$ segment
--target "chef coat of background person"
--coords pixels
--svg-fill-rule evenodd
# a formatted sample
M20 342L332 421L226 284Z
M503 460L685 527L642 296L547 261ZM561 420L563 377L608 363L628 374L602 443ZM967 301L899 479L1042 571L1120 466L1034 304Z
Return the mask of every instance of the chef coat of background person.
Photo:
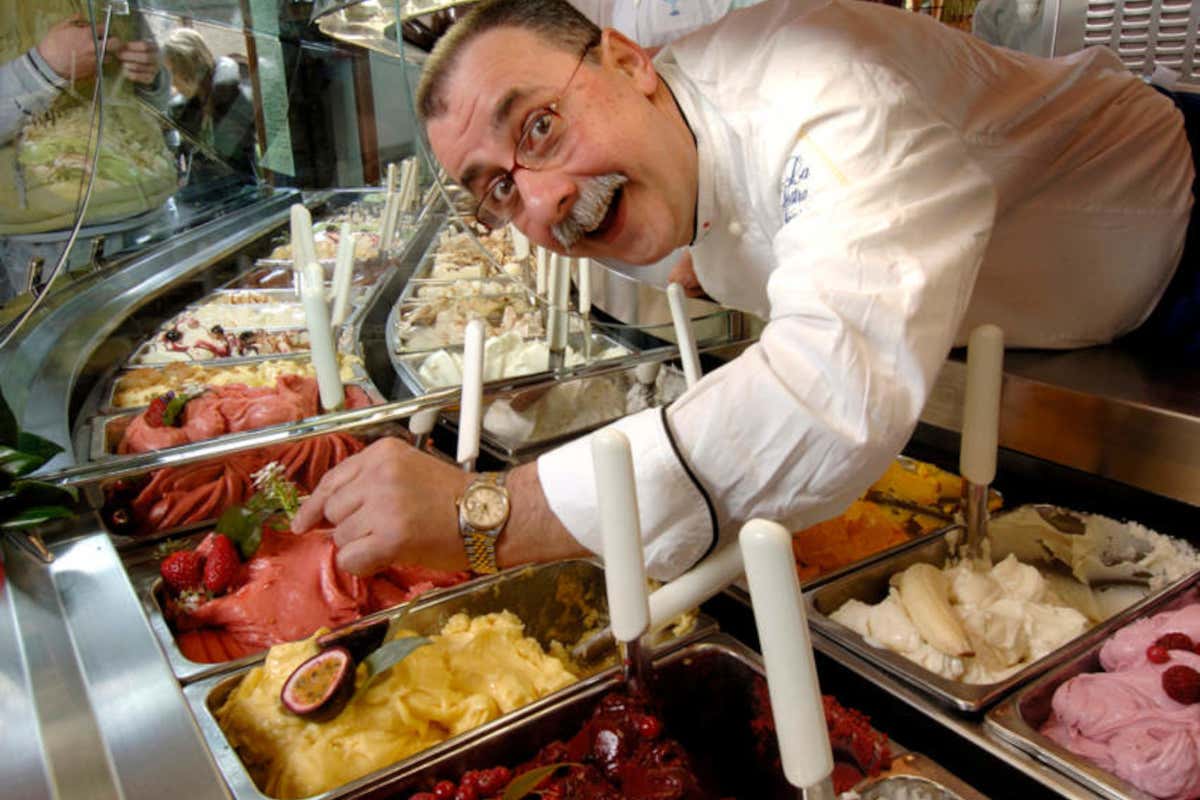
M447 56L475 17L468 16L442 38L424 71L417 101L435 154L447 171L479 197L486 190L518 193L512 222L537 243L563 252L564 220L573 217L588 233L570 246L571 254L646 264L689 243L703 288L718 301L769 319L758 344L707 376L668 409L638 413L612 424L632 441L648 573L666 580L687 569L752 516L769 517L796 530L838 514L882 472L907 441L949 348L981 322L999 323L1013 347L1071 348L1108 341L1137 327L1155 307L1179 261L1191 206L1192 160L1179 112L1169 100L1128 73L1113 53L1099 48L1051 61L999 49L921 15L854 0L767 2L738 12L667 47L656 60L616 31L558 30L543 20L576 18L554 0L500 0L472 12L509 15ZM468 478L401 443L386 439L333 469L298 515L297 527L332 521L342 566L362 571L396 559L462 567L453 502ZM588 436L511 472L513 516L498 543L501 566L602 549ZM517 140L550 103L566 127L553 161L535 170L513 165ZM627 179L617 192L580 204L581 193L595 195L595 177L615 174Z

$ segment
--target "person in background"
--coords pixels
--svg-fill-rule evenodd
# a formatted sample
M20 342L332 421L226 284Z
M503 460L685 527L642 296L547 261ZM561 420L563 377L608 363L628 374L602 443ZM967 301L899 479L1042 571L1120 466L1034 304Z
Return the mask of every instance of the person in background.
M448 174L477 198L476 218L493 230L511 222L535 243L569 255L649 264L682 246L691 248L698 282L715 300L769 320L758 342L703 379L669 407L639 412L610 425L631 439L648 575L669 580L689 568L752 517L773 518L795 531L837 515L883 473L908 440L949 350L983 322L1000 325L1010 346L1067 349L1109 342L1138 328L1171 298L1173 276L1196 276L1200 253L1184 252L1193 212L1194 151L1178 104L1128 72L1115 53L1099 47L1054 60L997 48L925 16L857 0L768 0L668 45L655 59L618 30L600 30L561 0L484 0L444 35L424 66L416 104L434 153ZM445 569L488 569L602 551L589 438L584 436L500 477L468 475L395 439L383 439L329 471L293 521L296 530L332 522L341 567L366 573L399 559Z
M40 0L36 3L0 0L0 15L6 20L0 38L0 187L0 281L0 303L23 289L35 258L44 261L46 271L58 261L78 213L93 136L93 90L95 78L103 70L104 134L91 200L71 259L87 263L90 238L103 235L109 245L120 242L119 231L146 213L160 208L177 187L177 175L158 116L170 96L170 80L161 67L156 43L140 36L131 17L113 17L107 41L105 64L97 64L97 40L105 31L94 31L76 0Z
M253 103L241 81L239 65L228 56L216 59L199 33L189 28L178 28L172 32L163 44L163 58L171 73L175 94L170 103L170 115L191 140L180 142L180 151L188 156L191 166L191 182L196 183L198 174L220 170L202 151L210 150L236 172L252 178L255 171L255 127Z

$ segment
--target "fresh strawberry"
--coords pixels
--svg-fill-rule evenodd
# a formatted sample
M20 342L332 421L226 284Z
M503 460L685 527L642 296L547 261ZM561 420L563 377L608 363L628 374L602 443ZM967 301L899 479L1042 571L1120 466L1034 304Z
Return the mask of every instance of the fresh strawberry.
M1168 668L1162 674L1162 683L1165 693L1174 700L1182 704L1188 705L1200 702L1200 672L1190 667L1182 665L1177 665Z
M1159 637L1154 644L1168 650L1192 650L1194 646L1192 639L1186 634L1177 632L1173 632Z
M187 590L199 588L202 582L204 571L204 559L198 554L193 551L182 550L170 554L162 563L160 567L160 573L169 590L177 594Z
M240 560L235 546L228 537L222 534L216 534L211 539L210 551L204 564L203 575L204 587L215 596L224 593L235 581L240 564Z
M144 415L147 424L153 428L159 428L164 426L164 415L167 409L169 399L165 396L158 396L153 399Z

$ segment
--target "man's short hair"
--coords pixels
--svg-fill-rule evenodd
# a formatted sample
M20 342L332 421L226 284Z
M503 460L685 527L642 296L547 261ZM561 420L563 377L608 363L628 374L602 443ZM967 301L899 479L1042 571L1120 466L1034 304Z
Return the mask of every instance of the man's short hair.
M502 27L515 27L533 32L550 45L579 55L590 43L598 42L601 32L598 27L564 0L484 0L451 27L435 46L423 69L416 93L416 106L419 117L425 122L443 113L447 107L441 92L463 48L481 34Z
M214 57L201 35L192 28L177 28L168 37L162 47L164 58L168 63L168 67L181 79L193 85L199 85L213 72L215 65Z

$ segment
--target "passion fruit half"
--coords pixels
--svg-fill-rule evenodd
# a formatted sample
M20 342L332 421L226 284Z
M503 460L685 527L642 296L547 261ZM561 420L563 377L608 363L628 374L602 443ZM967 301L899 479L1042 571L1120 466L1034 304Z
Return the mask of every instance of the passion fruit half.
M389 620L381 618L372 620L358 620L319 636L316 641L317 646L322 649L336 647L342 647L349 651L356 664L360 662L383 644L389 628Z
M306 660L295 669L284 684L280 697L282 703L291 713L317 722L337 715L353 694L356 663L347 649L343 647L331 647Z

